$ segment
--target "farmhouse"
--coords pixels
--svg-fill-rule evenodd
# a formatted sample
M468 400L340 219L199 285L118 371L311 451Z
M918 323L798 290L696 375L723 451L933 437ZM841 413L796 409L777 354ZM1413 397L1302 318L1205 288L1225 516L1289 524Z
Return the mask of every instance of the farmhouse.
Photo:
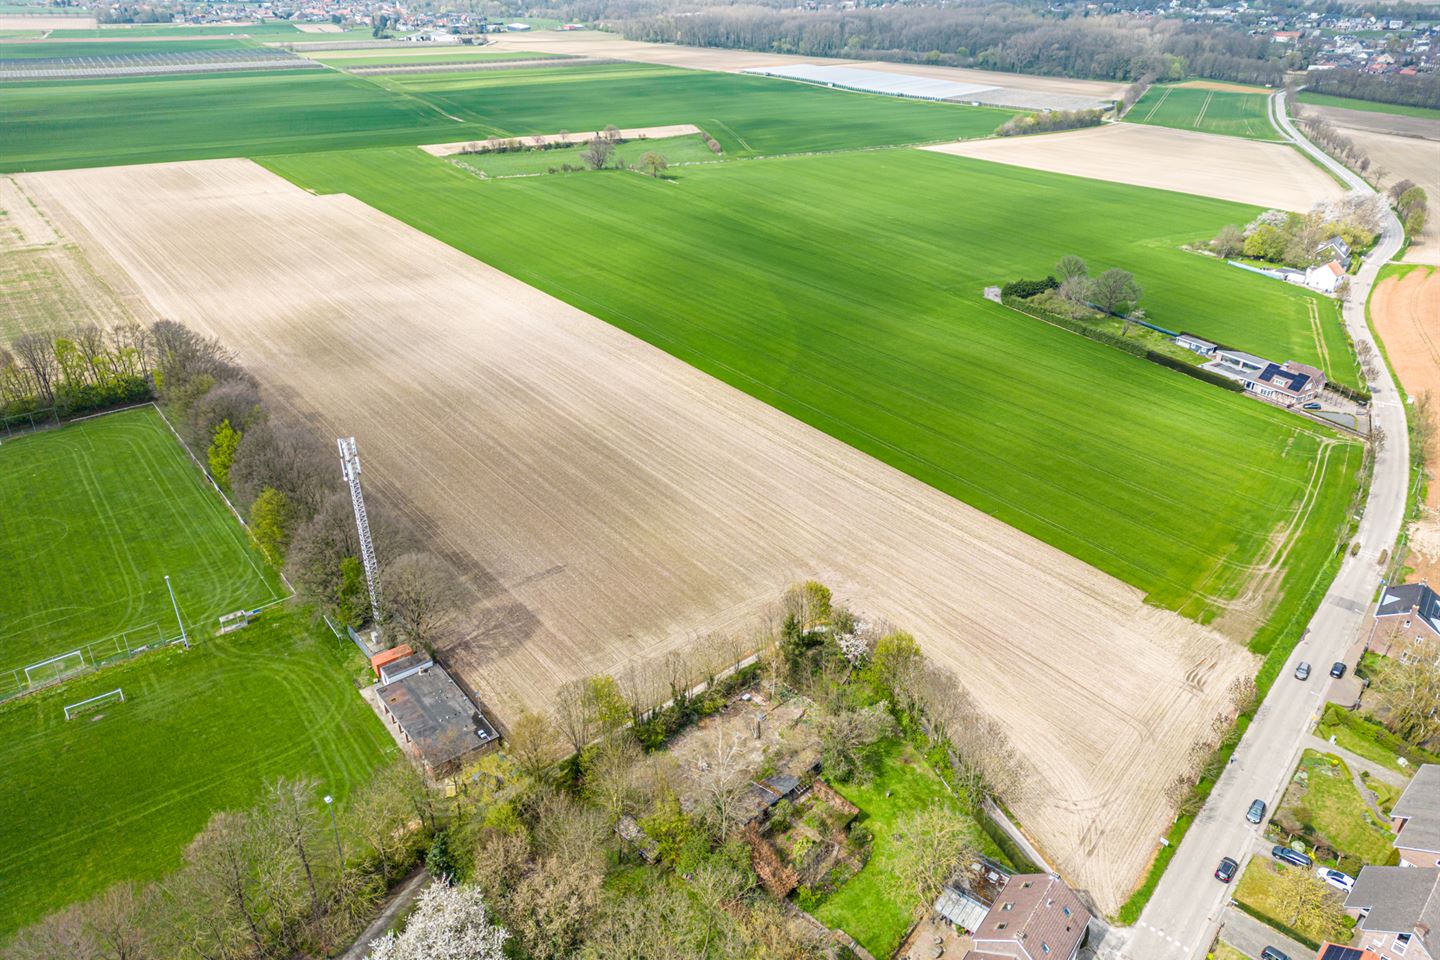
M1327 294L1333 293L1345 276L1345 271L1337 261L1333 260L1325 264L1308 269L1305 273L1304 285L1311 288Z
M1202 368L1240 382L1245 390L1265 400L1288 407L1313 401L1323 390L1326 380L1324 374L1316 368L1290 360L1282 365L1241 351L1217 350L1215 359Z
M386 720L394 724L406 744L412 745L427 771L434 776L473 752L494 746L499 740L498 734L475 705L453 680L445 669L431 662L427 666L379 688L379 702Z
M964 960L998 960L1002 958L1019 960L1074 960L1084 940L1091 916L1074 892L1057 876L1050 874L1016 874L1006 880L984 920L973 933L974 948L966 954Z
M1436 641L1440 641L1440 595L1426 583L1390 585L1385 588L1377 605L1374 615L1377 629L1372 634L1371 648L1385 656L1395 657L1403 662L1413 662L1421 645L1432 648Z
M1345 240L1337 236L1325 241L1316 248L1315 253L1316 258L1329 258L1339 263L1342 268L1349 268L1352 257L1351 250Z

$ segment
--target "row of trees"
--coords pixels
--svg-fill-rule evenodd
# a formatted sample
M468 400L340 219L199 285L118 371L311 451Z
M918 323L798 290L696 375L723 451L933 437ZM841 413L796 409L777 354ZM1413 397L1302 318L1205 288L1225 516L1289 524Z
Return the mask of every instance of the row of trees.
M1397 74L1373 75L1353 70L1336 69L1323 71L1313 71L1306 76L1306 88L1317 93L1394 104L1440 109L1440 75L1404 76Z
M149 327L129 323L104 330L94 325L78 326L60 334L33 332L19 335L7 345L0 343L0 418L54 408L60 418L151 399L150 371L168 348Z
M1090 110L1052 111L1019 115L1011 118L995 130L995 135L1003 137L1039 133L1044 133L1098 126L1102 121L1105 111L1097 109Z
M1223 25L1182 23L1175 20L1125 15L1090 15L1004 3L841 10L776 9L759 5L712 5L680 14L648 0L578 0L566 7L572 15L603 21L630 39L758 50L801 55L905 60L1019 72L1120 80L1181 79L1191 74L1252 83L1281 84L1286 67L1266 37L1252 37L1244 30Z
M1123 322L1122 335L1127 335L1131 321L1144 313L1137 310L1143 291L1130 272L1113 267L1094 277L1090 277L1087 263L1077 255L1066 255L1058 261L1054 273L1039 281L1015 281L1002 287L1002 296L1023 299L1043 298L1045 309L1078 319L1079 314L1097 310L1108 316L1120 316Z
M1412 240L1423 232L1428 221L1428 197L1424 189L1408 179L1401 179L1391 186L1388 193L1407 234Z

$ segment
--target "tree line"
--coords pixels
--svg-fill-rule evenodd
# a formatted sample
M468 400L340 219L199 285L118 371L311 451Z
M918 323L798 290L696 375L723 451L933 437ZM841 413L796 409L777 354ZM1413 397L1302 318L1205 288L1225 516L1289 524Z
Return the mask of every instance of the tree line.
M1001 137L1053 132L1101 125L1105 111L1097 109L1085 110L1065 111L1061 110L1019 115L1011 118L996 129L995 135Z
M137 324L124 324L104 330L94 325L77 326L59 335L33 331L17 336L9 344L0 343L0 419L51 410L61 419L99 410L152 399L150 372L166 346L152 328Z
M897 60L1038 74L1134 81L1147 76L1162 80L1197 75L1242 82L1280 85L1286 66L1266 37L1251 37L1243 28L1119 14L1095 15L1007 3L812 11L757 5L712 5L676 14L672 5L641 0L578 0L561 6L566 15L601 22L630 39L817 56Z
M1309 72L1304 80L1306 89L1316 93L1400 105L1440 109L1440 73L1420 76L1406 76L1398 74L1371 75L1355 70L1335 69Z

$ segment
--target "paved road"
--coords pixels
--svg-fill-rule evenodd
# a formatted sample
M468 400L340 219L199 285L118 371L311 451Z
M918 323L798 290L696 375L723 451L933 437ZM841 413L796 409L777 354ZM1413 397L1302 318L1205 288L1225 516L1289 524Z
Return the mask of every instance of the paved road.
M1361 630L1367 607L1379 584L1379 555L1393 547L1400 529L1408 484L1408 437L1404 412L1389 371L1383 366L1372 385L1374 419L1388 438L1378 458L1357 536L1361 545L1358 556L1347 557L1294 653L1270 692L1208 802L1189 831L1120 955L1131 960L1194 960L1203 956L1220 926L1229 889L1211 877L1220 857L1230 855L1244 862L1245 854L1255 848L1261 828L1247 823L1244 813L1252 800L1260 797L1272 808L1280 796L1305 739L1324 704L1328 664L1342 658ZM1363 308L1380 267L1393 257L1402 243L1401 226L1387 208L1382 237L1352 283L1352 293L1344 311L1345 324L1355 342L1371 340ZM1365 182L1304 139L1286 116L1281 93L1272 96L1272 113L1279 131L1357 190L1372 192ZM1308 683L1294 680L1292 667L1302 659L1317 666Z
M425 869L421 868L400 884L389 896L380 913L339 960L365 960L369 957L371 943L385 934L394 924L396 920L431 882L431 877Z
M1305 960L1311 956L1311 952L1301 944L1281 935L1266 925L1234 907L1228 907L1223 914L1224 925L1221 936L1225 942L1253 958L1258 958L1265 947L1269 946L1280 950L1293 960Z

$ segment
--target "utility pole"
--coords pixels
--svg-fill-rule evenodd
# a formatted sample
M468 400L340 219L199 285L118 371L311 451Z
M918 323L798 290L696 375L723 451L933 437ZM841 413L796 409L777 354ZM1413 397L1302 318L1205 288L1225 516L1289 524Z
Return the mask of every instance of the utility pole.
M323 799L329 811L337 847L337 854L339 858L339 863L343 873L344 861L343 850L333 805L334 799L332 795L326 794Z
M167 586L176 618L181 631L181 639L187 651L190 647L183 622L171 583L169 575L165 575L164 579Z

